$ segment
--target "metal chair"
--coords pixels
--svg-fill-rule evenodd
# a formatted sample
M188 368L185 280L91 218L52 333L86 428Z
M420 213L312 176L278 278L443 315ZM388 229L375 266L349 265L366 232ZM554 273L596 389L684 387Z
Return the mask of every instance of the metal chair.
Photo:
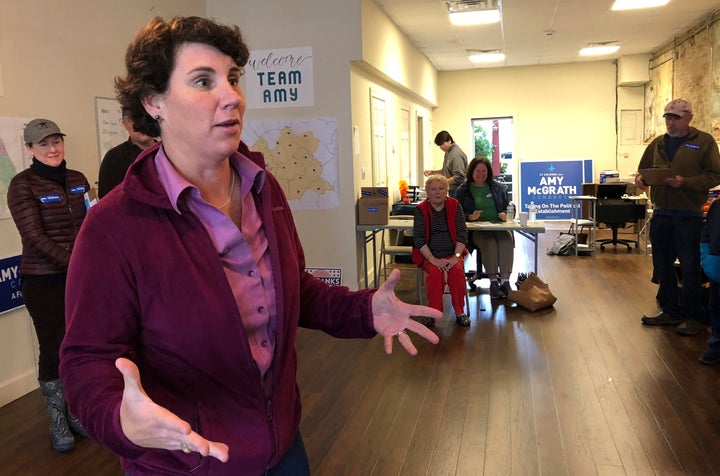
M476 281L489 277L487 275L483 270L482 257L480 251L476 248L470 255L470 259L474 253L475 255L476 270L466 270L465 276L471 291L476 291L477 287Z
M395 240L395 244L387 244L387 240L385 234L385 230L383 230L381 240L381 264L383 281L387 279L388 274L388 263L395 263L397 257L407 257L409 262L412 262L412 246L402 244L406 235L403 231L398 231ZM417 302L421 304L424 295L421 289L423 281L422 270L416 267L417 293ZM412 219L412 216L397 215L388 217L391 219ZM395 266L389 266L392 268Z
M388 258L391 263L395 263L398 256L406 257L411 263L412 255L412 245L404 245L404 237L406 236L406 232L398 230L395 239L395 243L391 245L387 243L387 238L385 235L386 230L383 229L381 239L381 265L383 276L383 280L386 280L388 274L387 270ZM402 215L390 215L389 220L408 219L412 219L412 216ZM413 232L409 232L410 236Z
M418 273L418 288L419 298L418 302L423 305L427 305L426 293L425 286L425 274L421 267L417 267ZM465 298L466 314L470 317L470 312L469 291L467 285L465 288ZM449 294L449 287L446 282L444 287L443 294ZM447 277L445 272L445 280L447 283ZM463 266L464 269L464 263Z

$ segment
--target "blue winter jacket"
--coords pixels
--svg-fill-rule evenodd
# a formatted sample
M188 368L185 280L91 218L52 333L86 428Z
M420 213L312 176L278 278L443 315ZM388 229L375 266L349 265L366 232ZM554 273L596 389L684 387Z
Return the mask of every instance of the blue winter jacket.
M701 237L701 264L706 275L713 281L720 283L720 200L715 200L712 204L707 214Z

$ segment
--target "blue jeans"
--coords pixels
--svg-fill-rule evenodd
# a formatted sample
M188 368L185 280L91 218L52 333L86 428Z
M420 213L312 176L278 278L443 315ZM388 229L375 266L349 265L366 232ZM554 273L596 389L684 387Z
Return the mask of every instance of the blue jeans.
M298 430L291 448L285 453L277 464L265 472L262 476L310 476L309 464L306 452L300 431Z
M662 310L669 315L683 317L687 319L694 319L700 322L706 322L706 315L702 305L701 284L702 275L699 246L702 227L702 216L669 216L655 213L650 222L650 237L652 245L652 254L654 270L654 275L659 284L658 299ZM674 265L676 258L679 260L682 283L682 288L678 287Z

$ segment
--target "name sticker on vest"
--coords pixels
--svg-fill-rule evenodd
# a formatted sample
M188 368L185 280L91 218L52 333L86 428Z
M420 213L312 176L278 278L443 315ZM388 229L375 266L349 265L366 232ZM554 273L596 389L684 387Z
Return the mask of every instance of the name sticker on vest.
M53 194L49 195L43 195L39 197L41 203L54 203L61 202L61 196L58 194Z
M686 143L685 142L684 147L695 150L700 150L701 148L700 146L695 144Z
M71 195L72 194L81 194L85 193L85 185L77 185L79 186L74 186L70 188Z

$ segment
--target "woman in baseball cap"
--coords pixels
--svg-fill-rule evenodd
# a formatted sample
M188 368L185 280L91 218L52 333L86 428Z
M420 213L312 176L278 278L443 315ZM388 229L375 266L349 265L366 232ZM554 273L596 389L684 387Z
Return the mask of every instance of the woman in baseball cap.
M36 330L39 343L39 381L51 422L51 440L53 448L59 452L71 451L75 442L72 431L85 435L80 422L67 413L62 384L59 377L59 347L65 333L64 299L67 270L75 239L86 214L84 195L89 189L89 184L84 174L66 168L64 145L64 134L54 121L39 118L29 122L24 129L23 136L26 148L33 157L31 166L13 177L8 190L7 202L22 241L21 273L23 298Z

